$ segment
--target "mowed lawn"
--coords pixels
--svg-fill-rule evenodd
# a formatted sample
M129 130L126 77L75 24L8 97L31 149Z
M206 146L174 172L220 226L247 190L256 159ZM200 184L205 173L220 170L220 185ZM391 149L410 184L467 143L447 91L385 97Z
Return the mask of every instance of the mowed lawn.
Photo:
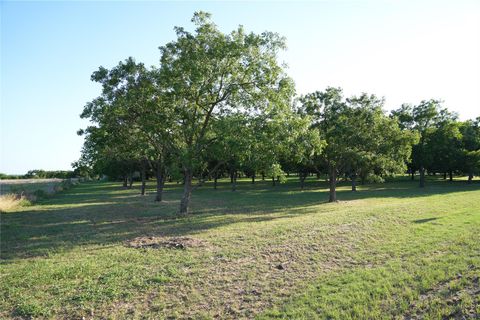
M252 185L246 180L240 181L236 192L231 192L227 181L223 181L216 192L209 183L195 191L192 198L192 216L175 219L182 186L167 184L163 204L153 203L153 181L148 196L140 197L138 187L126 191L117 183L84 183L32 206L1 214L0 318L125 319L243 319L261 318L313 319L317 318L356 319L404 318L409 319L476 318L480 317L480 183L468 184L464 181L427 181L426 189L419 189L416 182L401 179L393 183L360 186L358 193L352 193L347 185L340 185L337 203L326 203L328 195L326 182L310 178L304 191L300 191L298 182L293 178L286 184L273 187L266 181ZM161 246L142 246L137 237L153 240L164 239Z

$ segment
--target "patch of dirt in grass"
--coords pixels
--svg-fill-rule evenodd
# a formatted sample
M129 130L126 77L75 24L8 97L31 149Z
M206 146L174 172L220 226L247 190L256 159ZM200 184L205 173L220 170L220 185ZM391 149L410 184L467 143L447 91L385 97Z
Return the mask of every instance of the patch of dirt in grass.
M145 248L162 248L183 249L190 248L209 247L208 243L204 240L188 237L160 237L151 236L147 237L138 237L131 240L126 243L126 246L129 247L138 249Z
M320 274L333 271L348 265L356 266L359 262L355 261L349 256L349 252L356 239L352 239L354 235L358 238L358 227L349 226L344 228L340 227L335 232L329 233L318 232L305 236L298 237L293 236L280 242L250 247L246 246L241 257L231 257L222 255L222 249L214 250L205 267L204 272L189 274L191 281L187 283L173 282L164 285L162 290L169 299L169 305L158 309L161 314L167 317L175 310L180 310L183 319L196 319L205 314L207 318L222 319L251 319L264 310L281 301L288 298L293 292L292 288L296 288L295 292L301 291L308 284L310 279L315 279ZM145 308L152 310L152 302L161 300L160 295L154 293L147 299L149 305ZM334 244L326 249L321 245L330 241ZM181 307L187 303L196 307L187 309ZM329 237L334 236L334 240Z
M362 248L362 242L371 241L368 236L371 230L371 224L377 220L369 220L364 223L350 223L326 225L310 224L300 229L285 230L276 237L271 237L267 229L256 235L248 235L227 236L223 239L214 238L215 245L211 246L208 242L190 237L139 237L130 241L125 245L135 248L192 248L190 252L196 261L202 261L193 267L185 267L182 276L156 286L153 290L148 290L133 302L141 313L148 312L158 318L167 318L195 319L202 318L225 319L251 319L263 311L288 299L293 294L299 293L320 275L351 267L371 267L372 261L356 261L352 253ZM118 309L108 311L117 314L118 318L127 317L125 309ZM229 246L225 247L222 241L228 241ZM124 301L128 304L133 301Z

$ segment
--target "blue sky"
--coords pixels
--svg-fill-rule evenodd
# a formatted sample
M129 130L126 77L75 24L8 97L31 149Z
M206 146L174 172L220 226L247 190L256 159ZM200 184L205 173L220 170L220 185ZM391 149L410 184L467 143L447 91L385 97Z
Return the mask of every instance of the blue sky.
M384 1L257 2L21 2L1 1L1 52L0 173L23 173L31 169L70 169L70 164L79 157L83 139L75 134L77 130L88 124L79 117L85 103L99 94L99 87L90 82L90 74L100 66L111 67L130 56L149 65L157 64L159 57L158 47L174 39L173 25L191 27L190 18L195 10L211 11L216 24L227 33L241 23L248 30L259 32L266 30L278 32L286 37L289 49L280 57L289 65L288 73L295 80L298 94L322 89L328 86L341 86L347 95L365 92L386 96L386 109L396 108L403 102L417 103L422 99L437 98L444 99L446 107L459 112L461 120L480 116L480 1Z

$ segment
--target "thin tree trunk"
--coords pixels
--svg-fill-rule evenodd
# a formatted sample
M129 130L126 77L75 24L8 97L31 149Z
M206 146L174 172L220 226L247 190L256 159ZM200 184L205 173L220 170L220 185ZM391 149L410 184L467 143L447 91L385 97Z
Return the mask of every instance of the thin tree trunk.
M266 180L265 179L265 173L262 172L261 177L262 175L262 181Z
M233 180L232 178L232 192L236 191L236 187L237 175L237 171L235 171L232 176Z
M251 179L252 180L251 183L254 184L255 184L255 173L253 173Z
M366 181L366 174L362 174L360 175L361 179L361 185L365 185Z
M451 169L449 172L449 181L453 181L453 172Z
M129 175L129 184L128 189L131 189L133 184L133 175L131 172Z
M157 162L156 177L156 196L155 201L161 202L163 198L163 190L165 178L163 165L160 160Z
M334 167L330 167L329 170L329 186L330 190L329 195L329 202L335 202L337 201L336 192L336 168Z
M471 184L473 179L473 173L474 172L470 171L468 177L468 183Z
M443 175L443 179L446 180L447 178L447 172L444 172Z
M146 166L145 161L142 161L141 170L141 195L145 195L146 183Z
M305 181L306 177L306 174L302 173L299 173L301 188L301 190L304 190Z
M351 180L352 184L351 188L352 186L352 191L355 192L357 191L356 185L356 181L357 177L356 173L355 173L351 175Z
M127 175L124 175L123 178L123 188L127 188L128 186Z
M413 181L415 178L415 171L413 170L411 170L411 180Z
M272 186L275 187L276 185L275 177L273 175L272 177Z
M192 188L192 173L190 169L184 169L184 179L185 183L184 186L184 191L181 199L180 206L180 215L188 215L189 211L189 204L191 196Z
M214 188L216 191L217 187L217 177L215 174L214 181Z
M420 188L424 188L425 186L425 170L422 166L419 171L420 171L420 181L419 186Z

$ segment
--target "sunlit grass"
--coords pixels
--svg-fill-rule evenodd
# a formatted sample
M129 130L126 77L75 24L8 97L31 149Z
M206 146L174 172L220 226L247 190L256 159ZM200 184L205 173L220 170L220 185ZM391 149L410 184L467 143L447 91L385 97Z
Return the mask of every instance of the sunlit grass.
M478 315L478 287L480 216L480 189L478 183L469 185L462 181L449 182L431 178L425 190L417 189L417 183L404 179L384 184L359 186L359 192L352 194L347 183L339 185L339 203L325 203L328 198L326 182L309 178L305 191L300 190L298 182L293 176L288 183L272 188L268 180L251 185L248 180L240 181L237 192L231 192L228 181L222 181L216 192L209 183L194 192L191 217L179 219L175 217L181 193L181 185L169 183L164 203L155 203L152 184L148 196L140 196L137 189L127 190L114 183L85 183L28 207L2 215L2 258L0 286L0 317L75 318L243 318L390 318L407 316L429 318ZM189 237L205 241L209 246L183 249L137 249L126 246L126 241L139 236Z

